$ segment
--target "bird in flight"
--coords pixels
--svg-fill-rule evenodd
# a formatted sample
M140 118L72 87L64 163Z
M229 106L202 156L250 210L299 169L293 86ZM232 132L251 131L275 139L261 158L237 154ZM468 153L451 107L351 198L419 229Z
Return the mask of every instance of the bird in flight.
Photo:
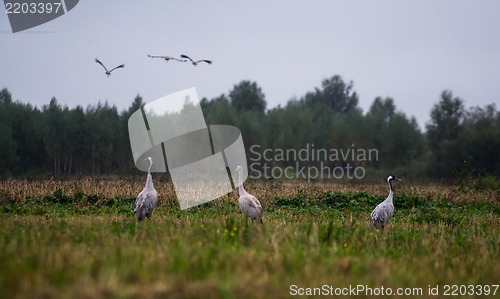
M120 65L110 70L109 70L105 67L103 63L96 58L95 61L102 66L105 70L105 74L109 77L110 74L111 76L111 72L112 72L116 69L120 68L124 68L125 65L123 64Z
M148 53L148 57L153 58L161 58L165 59L166 62L170 61L168 60L173 60L181 62L186 62L187 60L180 59L168 56L161 56L149 55Z
M183 54L179 56L182 58L189 59L192 63L192 64L196 66L197 65L199 64L197 63L204 62L210 64L213 62L210 60L202 59L204 60L194 60L188 56Z

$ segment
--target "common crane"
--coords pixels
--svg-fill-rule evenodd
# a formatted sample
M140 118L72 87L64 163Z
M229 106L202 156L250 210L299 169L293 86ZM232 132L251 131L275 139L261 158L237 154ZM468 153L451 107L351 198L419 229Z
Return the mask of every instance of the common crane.
M376 228L383 230L393 216L394 212L393 197L393 190L391 181L395 179L400 180L400 179L392 175L388 175L387 182L389 186L389 195L385 200L375 207L371 214L371 225Z
M241 174L242 170L242 166L237 166L236 171L238 172L239 178L238 184L239 188L239 198L238 200L240 209L244 213L245 217L250 217L252 221L256 220L258 224L259 223L263 224L263 212L262 207L259 201L252 195L246 192L243 186L242 178Z
M182 58L183 58L187 59L191 61L194 66L198 65L198 63L203 62L210 64L212 64L212 62L213 61L204 59L200 60L194 60L188 56L183 54L179 56Z
M153 163L151 157L149 157L144 160L148 160L150 163L148 170L147 178L145 186L139 194L136 199L134 212L138 221L143 221L146 217L149 218L157 204L158 201L157 192L154 187L152 177L150 172Z
M117 69L120 68L124 68L125 65L123 64L120 65L110 70L109 70L105 67L103 63L96 58L95 61L102 66L105 70L105 74L106 74L108 78L110 74L111 76L111 72L112 72Z

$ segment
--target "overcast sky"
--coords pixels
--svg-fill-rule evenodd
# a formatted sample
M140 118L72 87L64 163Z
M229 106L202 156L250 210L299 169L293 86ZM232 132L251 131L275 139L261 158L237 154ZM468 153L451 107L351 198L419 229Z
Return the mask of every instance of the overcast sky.
M493 104L500 106L500 1L214 1L112 1L82 0L75 8L60 18L20 33L12 33L6 14L0 12L0 88L8 88L14 98L40 107L56 97L61 104L71 107L78 105L85 106L106 100L121 110L127 108L138 93L148 102L185 88L196 87L199 97L212 98L227 92L242 80L256 81L265 94L269 109L285 103L293 97L298 98L320 86L322 80L338 73L347 82L352 80L360 99L360 107L366 112L376 96L394 98L397 109L417 118L421 128L429 119L430 110L443 90L448 89L466 101L466 106ZM176 56L186 54L199 59L212 59L213 65L193 65L148 58L147 54ZM117 71L107 78L101 67L93 61L97 57L110 68L125 62L125 68Z

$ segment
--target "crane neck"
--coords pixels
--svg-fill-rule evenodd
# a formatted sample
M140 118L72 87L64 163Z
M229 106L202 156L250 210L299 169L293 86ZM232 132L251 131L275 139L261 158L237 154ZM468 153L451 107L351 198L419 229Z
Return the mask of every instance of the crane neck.
M240 195L245 194L247 193L244 188L243 185L242 177L241 175L241 171L238 172L239 176L238 184L239 186L239 193Z
M148 172L146 183L146 187L149 187L154 188L152 177L152 175Z
M389 194L387 198L388 201L392 203L393 199L393 190L392 186L391 181L388 182L389 188Z
M146 182L146 186L153 188L154 188L153 183L151 172L152 162L150 159L150 164L148 169L148 173Z

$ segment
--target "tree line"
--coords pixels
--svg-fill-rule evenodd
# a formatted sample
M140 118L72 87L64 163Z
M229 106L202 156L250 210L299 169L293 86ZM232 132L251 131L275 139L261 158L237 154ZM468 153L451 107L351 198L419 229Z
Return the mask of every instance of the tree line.
M238 83L227 93L211 99L202 98L201 106L207 124L221 124L234 125L241 130L249 163L254 162L284 168L296 162L291 160L261 161L264 156L255 154L255 148L273 150L330 149L350 150L373 149L377 150L377 159L370 161L354 156L344 159L323 159L322 163L329 167L363 166L370 175L384 175L389 172L412 177L452 178L463 175L486 176L500 176L500 160L495 157L500 151L500 113L493 104L482 107L465 108L464 101L448 90L444 90L432 110L424 132L419 128L416 119L398 110L392 97L376 97L366 113L358 106L359 99L352 82L346 82L338 74L322 81L320 85L300 98L289 100L286 105L268 109L264 93L256 82L245 80ZM5 87L0 94L0 176L25 176L48 175L60 176L83 175L124 174L136 173L128 136L128 117L145 104L138 94L128 109L121 111L107 102L89 106L70 108L63 106L53 97L48 104L38 108L28 103L13 100L10 92ZM301 161L302 164L313 164L319 161Z

